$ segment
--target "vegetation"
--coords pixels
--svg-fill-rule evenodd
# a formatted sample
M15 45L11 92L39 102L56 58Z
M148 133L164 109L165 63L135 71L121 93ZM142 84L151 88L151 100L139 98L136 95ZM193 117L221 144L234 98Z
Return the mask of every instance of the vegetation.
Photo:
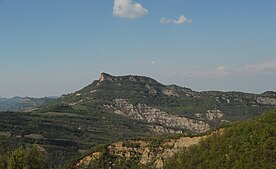
M151 78L138 76L123 76L115 77L110 75L104 74L107 80L101 81L102 82L96 81L84 88L71 94L63 96L60 101L60 104L66 104L67 106L73 103L73 106L69 106L68 109L72 109L76 111L91 110L102 110L106 108L102 105L113 105L116 98L126 99L134 105L143 104L163 110L170 113L195 119L199 119L207 121L214 128L221 125L221 121L215 119L211 121L208 120L205 113L209 110L217 109L222 111L224 115L223 118L229 121L235 121L249 118L256 115L259 115L263 112L275 108L275 105L267 104L260 104L257 100L258 97L268 97L276 100L276 96L275 92L267 92L258 95L254 94L238 92L221 92L217 91L197 92L187 88L174 85L166 86ZM203 113L202 117L197 117L195 113ZM173 94L170 95L163 92L168 90Z
M44 155L38 147L34 146L23 148L22 146L18 148L10 152L8 152L4 153L6 154L0 155L0 168L3 169L44 169L48 168L44 159L45 159Z
M165 163L165 169L172 169L170 168L179 169L193 169L208 168L219 169L223 168L227 169L234 168L246 168L251 169L256 168L275 168L276 164L276 110L264 114L261 116L255 117L247 121L245 121L234 124L230 127L223 130L223 134L220 133L216 133L204 140L198 145L190 148L176 155Z
M171 158L165 161L164 169L191 169L212 168L216 169L224 168L228 169L237 168L251 169L252 168L275 168L276 164L276 109L275 111L271 111L246 121L239 122L225 126L219 130L210 132L208 137L201 141L199 144L183 150ZM140 164L141 154L139 150L133 151L140 148L140 144L134 140L127 140L122 143L122 146L129 149L124 151L120 150L116 153L112 151L112 145L98 148L93 150L93 152L100 152L100 156L96 157L90 161L89 165L83 165L77 169L96 169L103 168L101 169L110 168L131 169L135 168L139 169L146 168L155 168L154 161L153 161L145 166ZM160 150L161 150L162 144L168 140L174 138L176 139L183 135L168 136L150 137L141 140L145 141L150 150L153 154ZM129 154L127 157L121 154Z
M197 135L172 134L174 135L167 135L153 136L142 138L126 140L118 143L115 143L95 148L88 154L85 156L94 157L86 161L76 168L79 169L105 169L109 168L124 169L154 169L156 164L155 163L162 155L165 152L169 149L176 148L171 144L165 144L172 140L172 139L176 140L182 137L199 137ZM148 157L144 156L143 158L147 158L147 163L140 164L143 155L146 150L150 150ZM174 150L171 151L174 152Z
M18 97L14 97L9 99L0 97L0 111L22 111L28 109L35 108L33 107L39 106L47 102L48 101L54 100L56 99L44 98L40 98Z
M169 86L165 86L150 78L146 77L133 76L113 77L109 75L104 75L112 80L95 81L88 86L74 93L63 96L57 99L50 99L44 98L40 99L22 98L18 98L14 101L0 98L0 103L5 103L3 110L21 110L35 106L41 106L27 112L0 112L0 154L3 154L14 149L19 146L24 145L37 144L44 148L47 153L46 161L50 168L67 168L79 158L96 146L102 144L107 144L121 140L145 137L149 136L153 134L149 127L149 123L143 121L135 120L115 114L111 109L109 110L106 106L115 106L114 99L126 99L134 105L143 104L177 115L205 121L213 129L225 123L220 119L208 120L205 113L209 110L218 109L223 112L223 118L227 121L234 121L248 118L260 114L264 111L276 107L272 104L260 104L255 99L259 97L268 97L274 99L276 98L275 92L269 92L259 95L237 92L196 92L189 89L173 85ZM169 90L176 95L165 94L163 90ZM162 140L157 139L152 142L152 148L156 144ZM197 117L195 113L202 113L203 117ZM134 159L129 162L133 167L132 162L138 159ZM190 135L189 131L182 130ZM128 162L124 162L127 166Z
M52 112L38 113L2 112L0 115L0 155L21 145L36 144L41 145L47 152L47 162L51 168L57 168L67 164L69 165L82 156L83 152L88 151L95 146L101 144L107 144L119 140L149 135L150 133L143 122L136 121L119 116L115 114L100 112L87 112L87 114L77 113L78 112L64 114L66 113Z

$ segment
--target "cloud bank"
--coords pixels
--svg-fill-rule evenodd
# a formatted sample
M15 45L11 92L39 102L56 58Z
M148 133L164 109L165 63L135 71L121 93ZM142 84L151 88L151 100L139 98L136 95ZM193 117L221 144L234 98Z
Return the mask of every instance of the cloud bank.
M217 69L211 70L203 70L183 72L179 75L182 77L189 78L198 78L209 77L213 77L217 78L224 77L232 73L231 71L227 69L224 65L221 65L216 68Z
M131 0L114 0L113 13L113 15L119 17L132 19L140 17L148 13L148 10L143 7L142 5Z
M272 62L267 62L254 64L250 64L244 65L240 67L233 69L229 69L223 65L218 66L216 69L210 70L205 70L191 71L183 72L180 74L178 75L181 76L183 78L202 78L206 77L215 78L220 78L228 76L247 76L266 75L276 75L276 61L270 61Z
M263 63L253 64L245 65L242 70L242 72L247 74L250 75L259 74L257 73L266 74L276 74L276 61L270 61L272 62L267 62Z
M179 25L187 23L192 23L192 20L186 18L185 16L181 15L178 19L174 20L175 19L170 19L163 17L160 19L160 23L163 24L174 24Z

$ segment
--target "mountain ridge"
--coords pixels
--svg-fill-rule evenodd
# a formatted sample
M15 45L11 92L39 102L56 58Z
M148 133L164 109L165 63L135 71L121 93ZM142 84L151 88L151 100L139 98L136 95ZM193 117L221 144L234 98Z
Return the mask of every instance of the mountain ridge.
M152 125L152 129L157 133L163 131L180 133L191 132L200 133L205 132L218 125L240 119L241 111L247 111L244 118L250 117L253 112L257 114L270 107L276 106L276 96L274 92L266 92L262 94L257 94L238 92L206 91L201 92L193 91L192 89L175 85L165 85L149 77L133 75L115 76L105 73L101 73L99 79L94 81L86 87L75 92L61 97L61 102L76 110L80 107L90 110L96 109L124 116L132 119L144 121ZM235 108L236 112L229 108Z
M233 90L226 91L214 90L202 90L200 91L194 90L191 88L190 88L183 86L172 83L173 84L163 84L157 80L154 79L150 77L142 75L120 75L118 76L110 74L111 73L102 72L101 74L100 72L100 77L98 81L110 80L111 81L115 79L121 79L123 78L133 80L136 78L139 78L148 79L152 81L154 81L165 86L172 87L177 87L184 88L188 90L190 90L196 92L216 92L233 93L237 93L252 94L263 95L272 96L270 95L276 96L276 91L268 90L269 91L264 91L260 93L250 92L239 91Z
M225 91L211 90L197 91L193 90L190 88L180 86L175 84L171 84L165 85L152 78L146 76L132 75L126 75L118 76L112 75L108 73L102 72L100 75L99 80L95 80L90 84L88 86L92 85L92 84L101 82L106 81L111 81L109 82L115 81L126 80L135 81L150 82L154 83L161 86L169 88L171 91L176 90L180 91L181 90L189 91L195 93L204 93L208 94L219 93L229 93L256 95L266 97L276 97L276 91L266 91L262 93L258 94L254 93L239 91ZM24 99L38 100L36 101L39 102L39 100L55 99L62 98L65 96L71 95L69 94L65 94L59 97L55 96L37 98L33 97L24 96L24 97L20 96L16 96L11 98L0 97L0 111L20 111L37 107L43 105L44 102L45 104L45 101L43 101L39 104L30 104L26 107L22 106L19 108L11 106L3 105L7 103L4 102L11 102L13 101L17 103L13 103L14 105ZM174 93L167 92L168 95L173 95ZM82 90L83 89L81 89L74 92L72 93L75 93Z

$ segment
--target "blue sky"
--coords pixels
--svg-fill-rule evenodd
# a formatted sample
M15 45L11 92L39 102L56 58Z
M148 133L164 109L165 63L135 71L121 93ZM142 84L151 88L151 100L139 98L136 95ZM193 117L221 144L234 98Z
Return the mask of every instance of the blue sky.
M44 0L0 0L0 97L25 96L41 97L69 93L79 89L89 84L100 76L101 71L116 75L122 75L133 74L150 76L165 84L174 84L189 87L195 90L235 90L259 93L268 90L276 90L276 0L270 0L263 1L257 0L208 0L135 0Z

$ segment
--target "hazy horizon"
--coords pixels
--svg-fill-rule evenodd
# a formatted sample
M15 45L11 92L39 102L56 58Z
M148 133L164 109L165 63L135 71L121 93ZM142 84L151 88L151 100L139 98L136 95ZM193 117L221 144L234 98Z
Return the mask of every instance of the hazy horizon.
M96 78L90 82L87 83L89 84L84 84L84 85L74 89L71 90L73 91L65 91L65 93L59 93L55 95L33 95L35 96L29 95L20 95L4 96L0 96L0 98L6 98L23 97L39 98L50 97L60 97L60 96L68 94L73 93L87 86L93 82L95 80L99 80L99 78ZM177 85L181 87L184 87L192 89L194 91L202 92L203 91L215 91L230 92L234 92L232 91L239 92L250 93L257 94L261 94L268 91L274 91L272 90L266 90L258 92L245 91L241 90L233 90L215 89L216 88L212 89L196 89L189 86L182 86L175 83L166 83L162 82L157 79L153 78L155 80L156 80L161 83L165 85ZM109 73L107 74L109 74L113 76L126 76L128 75L141 76L150 77L146 75L128 74L116 75ZM101 72L102 73L106 73L108 72ZM99 77L100 75L100 73L99 72ZM150 78L152 78L151 76Z
M253 93L261 93L265 91L276 91L276 21L276 1L270 0L263 2L257 0L231 1L212 0L207 2L198 0L169 0L159 1L137 0L87 1L64 0L56 1L52 0L44 1L28 0L24 1L16 0L0 0L0 97L28 96L33 97L58 96L81 89L99 78L101 72L106 72L113 75L141 75L151 77L164 84L174 84L198 91L214 90L227 91L239 91Z

